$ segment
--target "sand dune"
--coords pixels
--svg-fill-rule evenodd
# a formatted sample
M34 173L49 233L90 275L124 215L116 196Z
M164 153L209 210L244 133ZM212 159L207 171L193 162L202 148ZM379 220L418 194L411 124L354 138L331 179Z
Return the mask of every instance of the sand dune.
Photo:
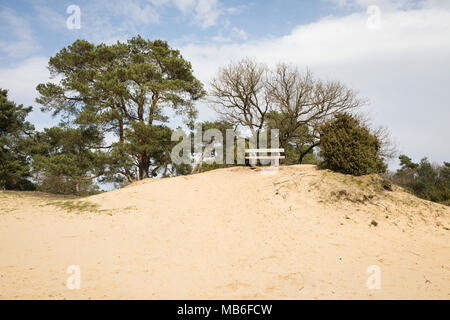
M192 176L163 179L148 179L121 189L78 200L65 199L36 193L0 192L0 299L241 299L413 299L450 299L450 208L419 199L397 188L392 192L384 190L379 176L351 177L304 165L283 167L275 175L263 175L258 171L242 167L217 170ZM81 271L81 289L69 290L66 286L69 265L78 265ZM370 265L379 266L381 273L381 289L369 290L366 283L370 275L366 271Z

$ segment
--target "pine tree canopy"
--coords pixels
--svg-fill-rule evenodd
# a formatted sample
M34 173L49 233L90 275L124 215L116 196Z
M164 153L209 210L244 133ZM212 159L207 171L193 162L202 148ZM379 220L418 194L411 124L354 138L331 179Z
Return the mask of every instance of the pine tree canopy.
M57 83L38 84L37 89L40 94L36 101L43 105L43 111L51 111L55 115L60 115L66 123L78 125L95 125L101 135L113 133L117 140L109 146L110 154L116 158L110 160L115 163L116 173L126 176L129 181L139 180L150 176L149 168L158 161L152 157L157 149L161 149L161 130L167 132L168 128L164 129L169 109L174 110L177 115L183 116L186 123L192 125L197 113L193 103L205 95L202 83L194 76L191 64L181 56L180 52L169 47L168 43L160 40L148 41L138 35L124 43L119 42L111 45L95 45L83 40L78 40L52 57L49 62L49 68L52 76L61 80Z

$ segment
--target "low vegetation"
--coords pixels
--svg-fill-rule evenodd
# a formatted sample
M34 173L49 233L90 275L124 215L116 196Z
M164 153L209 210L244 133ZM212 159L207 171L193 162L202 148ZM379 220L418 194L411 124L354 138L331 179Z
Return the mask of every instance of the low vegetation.
M349 114L338 114L330 121L324 124L319 128L321 155L323 159L322 167L346 174L350 174L358 176L374 173L382 173L386 171L387 167L381 155L381 142L376 135L371 133L369 129L362 124L358 119Z
M443 165L434 165L429 162L427 158L423 158L419 163L414 163L410 158L405 155L401 155L399 158L401 167L392 177L393 182L409 190L415 195L423 199L450 205L450 163L445 161Z
M80 213L83 212L100 212L99 205L86 201L76 200L64 200L60 201L54 201L47 204L52 205L69 212L76 212Z

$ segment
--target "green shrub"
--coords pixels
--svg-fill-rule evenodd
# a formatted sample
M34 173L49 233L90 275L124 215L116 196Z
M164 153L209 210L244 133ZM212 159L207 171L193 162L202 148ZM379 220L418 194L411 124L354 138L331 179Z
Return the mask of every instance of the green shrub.
M323 159L321 166L331 170L347 174L358 175L364 175L372 173L381 173L386 171L387 167L381 156L381 141L365 126L356 118L349 114L337 114L332 120L321 126L319 130L320 136L320 140L321 156Z
M401 168L399 168L392 178L395 183L413 192L417 196L424 199L445 204L448 205L450 200L450 163L446 162L442 165L432 165L427 158L423 158L419 163L414 163L410 158L405 155L399 156Z

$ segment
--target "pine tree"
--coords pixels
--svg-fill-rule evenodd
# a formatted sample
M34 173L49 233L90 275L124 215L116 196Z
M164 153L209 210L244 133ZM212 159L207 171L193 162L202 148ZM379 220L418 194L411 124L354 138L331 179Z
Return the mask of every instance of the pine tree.
M96 146L101 145L102 137L94 127L70 128L52 127L36 134L34 138L33 159L33 172L38 183L38 189L46 192L68 194L83 194L95 191L99 187L92 181L105 173L107 160L107 155L99 150L95 150Z
M161 155L162 143L159 139L163 131L168 132L163 126L167 119L167 110L172 109L177 114L185 116L186 123L191 124L197 113L193 103L205 95L201 82L193 76L191 64L182 57L179 51L172 49L164 40L147 41L139 36L129 40L125 43L118 42L112 45L101 44L97 46L86 41L78 40L52 57L49 62L50 74L63 78L58 84L50 83L37 85L40 96L36 101L44 106L43 110L59 114L68 122L79 125L95 125L101 134L114 133L116 141L107 147L113 174L120 174L130 182L152 176L151 171L155 170L155 153Z
M17 105L8 99L8 94L7 90L0 89L0 188L7 189L26 190L30 190L34 189L33 183L29 180L30 176L29 155L26 151L27 147L26 139L32 134L34 128L29 122L25 120L28 114L32 111L32 107L23 107L23 105Z

